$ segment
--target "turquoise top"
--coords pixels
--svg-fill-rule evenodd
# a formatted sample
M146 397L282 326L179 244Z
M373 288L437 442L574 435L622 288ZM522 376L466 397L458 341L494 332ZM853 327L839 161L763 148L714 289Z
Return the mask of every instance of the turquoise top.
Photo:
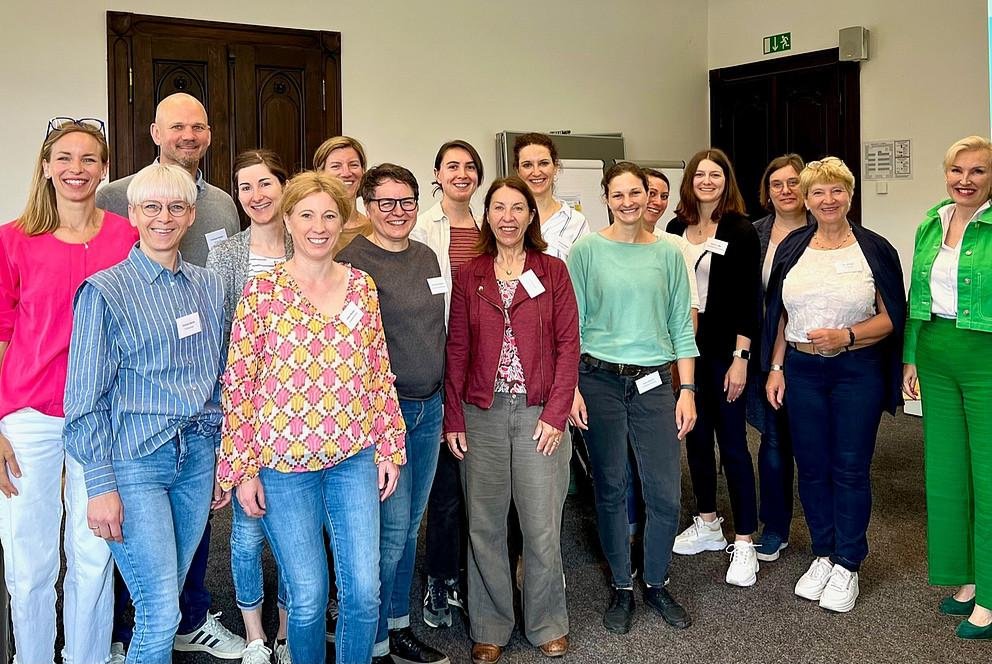
M582 238L573 245L567 261L578 304L581 351L608 362L652 366L679 359L698 356L690 314L690 291L685 263L680 251L673 244L658 240L650 244L637 244L612 241L596 232Z

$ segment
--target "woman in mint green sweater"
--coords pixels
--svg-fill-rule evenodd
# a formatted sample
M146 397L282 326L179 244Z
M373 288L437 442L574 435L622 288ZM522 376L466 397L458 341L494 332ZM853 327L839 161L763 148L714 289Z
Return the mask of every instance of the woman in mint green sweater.
M914 397L922 395L928 522L929 579L932 584L961 586L939 604L940 613L968 617L957 626L956 634L963 639L992 639L992 557L982 550L992 539L992 374L992 256L992 143L973 135L955 142L948 150L943 163L949 198L931 209L916 234L904 352L903 390Z

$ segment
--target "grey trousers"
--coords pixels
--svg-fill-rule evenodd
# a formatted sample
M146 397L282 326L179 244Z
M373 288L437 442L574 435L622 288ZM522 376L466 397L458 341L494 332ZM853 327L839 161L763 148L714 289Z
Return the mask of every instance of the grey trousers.
M567 431L563 433L561 445L552 456L544 456L536 451L536 442L532 438L543 408L526 406L526 395L496 394L492 408L485 410L465 403L466 440L468 449L461 467L469 525L468 606L473 642L504 645L509 641L515 624L513 606L513 584L507 549L507 521L511 495L518 513L523 539L523 603L525 635L532 644L540 645L565 635L569 632L560 541L562 511L568 488L571 442Z

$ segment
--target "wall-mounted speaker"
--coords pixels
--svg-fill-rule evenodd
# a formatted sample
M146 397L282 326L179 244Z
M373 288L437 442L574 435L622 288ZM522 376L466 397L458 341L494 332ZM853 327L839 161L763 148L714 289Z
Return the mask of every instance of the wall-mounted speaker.
M839 32L839 61L865 61L869 59L869 43L870 31L862 26L842 28Z

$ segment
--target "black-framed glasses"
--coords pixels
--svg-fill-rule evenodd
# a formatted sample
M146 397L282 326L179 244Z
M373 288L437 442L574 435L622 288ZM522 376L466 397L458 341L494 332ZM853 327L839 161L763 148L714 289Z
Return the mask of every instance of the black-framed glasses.
M409 212L416 211L418 204L417 198L412 197L398 199L392 198L371 199L367 202L375 202L381 213L387 213L392 212L398 204L403 211Z
M184 215L190 210L191 206L184 201L174 201L164 206L160 203L156 201L145 201L137 206L145 216L150 217L158 216L162 212L163 206L172 217L179 217Z
M49 120L46 133L46 139L53 131L57 131L69 125L77 125L81 127L99 131L106 138L105 122L97 118L74 118L61 116L57 116Z

